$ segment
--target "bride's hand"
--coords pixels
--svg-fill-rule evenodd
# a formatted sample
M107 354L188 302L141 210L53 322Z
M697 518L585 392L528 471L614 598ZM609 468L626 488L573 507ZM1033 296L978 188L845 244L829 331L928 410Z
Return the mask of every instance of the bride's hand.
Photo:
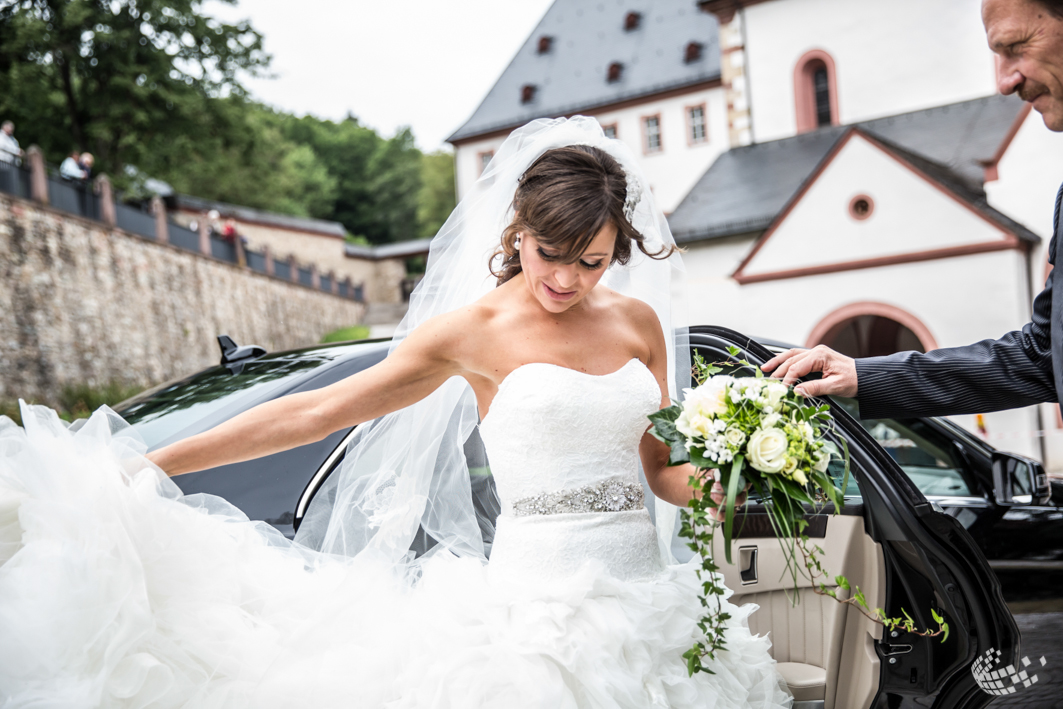
M717 506L712 512L716 521L721 523L725 520L726 510L724 504L726 493L719 481L715 481L710 490L710 497ZM747 492L750 486L748 483L745 487L736 497L736 510L744 505L747 500ZM716 471L708 471L713 475Z

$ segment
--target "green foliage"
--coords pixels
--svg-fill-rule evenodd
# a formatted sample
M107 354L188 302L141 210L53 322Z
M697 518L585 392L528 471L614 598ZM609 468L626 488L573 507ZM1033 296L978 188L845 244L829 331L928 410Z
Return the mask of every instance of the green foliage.
M418 198L418 209L419 237L424 238L434 237L456 206L455 177L454 155L443 150L422 155L422 185Z
M203 14L200 0L14 0L0 6L0 113L16 121L24 144L39 143L53 161L69 152L72 145L95 153L97 170L117 174L124 163L138 163L146 152L176 136L187 135L199 124L205 98L243 93L235 75L242 71L253 73L268 64L270 58L262 50L262 37L245 22L227 24Z
M423 156L408 128L386 139L351 116L341 122L289 115L248 100L238 78L241 72L254 74L268 67L270 57L262 51L262 38L246 21L228 25L209 16L201 0L16 0L0 4L0 119L13 119L21 145L39 144L50 162L58 163L74 148L95 153L97 172L107 172L120 190L133 188L134 179L124 171L125 165L136 166L138 173L164 180L181 193L267 210L339 221L351 233L376 244L432 236L454 207L453 160L445 151Z
M326 334L321 341L322 344L336 342L367 339L370 334L370 330L368 326L362 325L355 325L353 326L339 329Z

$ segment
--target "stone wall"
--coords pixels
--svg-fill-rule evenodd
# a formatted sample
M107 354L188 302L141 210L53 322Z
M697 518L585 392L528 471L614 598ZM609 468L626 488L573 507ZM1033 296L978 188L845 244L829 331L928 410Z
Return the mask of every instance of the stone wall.
M405 259L388 259L376 261L345 256L345 239L333 235L319 234L249 222L234 218L238 232L247 239L249 249L259 251L268 246L276 260L286 260L291 253L301 265L315 264L321 275L327 275L331 271L335 272L341 281L349 275L354 285L364 284L364 299L370 303L402 303L401 284L406 275ZM186 210L178 210L172 214L175 221L187 227L190 223L204 218L204 214Z
M140 237L33 203L0 194L0 398L26 397L53 403L64 385L117 383L147 386L196 371L220 360L215 336L228 333L239 344L259 344L271 351L317 343L325 332L362 322L364 305Z

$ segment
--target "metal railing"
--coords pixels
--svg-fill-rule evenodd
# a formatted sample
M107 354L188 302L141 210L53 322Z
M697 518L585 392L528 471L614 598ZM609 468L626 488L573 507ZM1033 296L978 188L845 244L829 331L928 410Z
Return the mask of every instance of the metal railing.
M268 248L258 251L245 249L239 236L230 241L210 233L205 218L197 232L170 220L163 199L154 198L148 210L116 201L108 177L100 174L92 182L64 180L55 168L46 164L38 147L31 145L22 164L0 161L0 192L48 205L55 209L80 217L100 222L133 234L241 267L298 285L330 293L343 298L364 302L364 284L353 284L349 276L340 282L334 272L319 274L315 265L300 265L291 256L285 261L276 261Z

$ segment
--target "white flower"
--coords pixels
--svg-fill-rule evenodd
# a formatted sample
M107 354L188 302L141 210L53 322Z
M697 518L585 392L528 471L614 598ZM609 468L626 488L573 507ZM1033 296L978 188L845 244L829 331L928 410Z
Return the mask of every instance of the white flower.
M794 480L802 485L808 485L808 480L805 474L802 470L795 470L791 476Z
M734 447L739 447L744 441L745 443L746 435L738 428L732 426L725 431L725 438L728 444Z
M781 408L781 402L787 393L789 388L784 384L780 382L772 382L766 386L766 397L768 405L773 409L777 411Z
M770 413L761 420L761 428L767 429L775 427L782 422L783 418L780 413Z
M696 413L706 417L713 417L727 412L726 398L727 387L733 382L733 378L725 376L714 376L702 385L694 389L687 389L683 407L692 414Z
M815 432L812 426L807 421L801 421L796 426L797 429L802 438L811 443L815 440Z
M786 436L781 430L774 428L756 430L750 438L747 448L751 465L756 469L765 473L776 473L781 472L786 462L788 445Z
M794 473L795 470L797 470L798 462L797 458L791 456L785 459L785 463L783 467L782 472L789 475Z
M700 412L684 409L677 418L675 424L677 430L687 438L706 438L713 432L713 421L700 413Z
M813 469L817 472L824 473L827 471L831 457L829 452L818 452L814 460Z

